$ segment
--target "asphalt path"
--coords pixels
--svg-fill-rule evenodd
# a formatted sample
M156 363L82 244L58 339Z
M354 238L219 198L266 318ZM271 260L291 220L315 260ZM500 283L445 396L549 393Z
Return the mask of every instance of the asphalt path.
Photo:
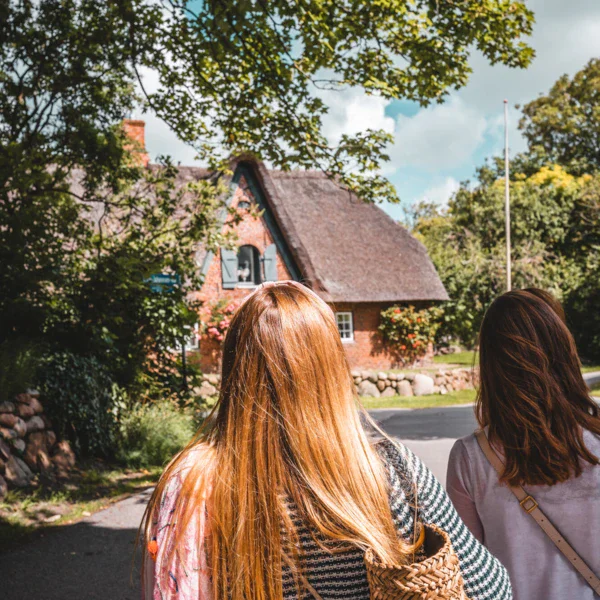
M374 410L369 413L389 435L393 436L403 441L414 440L425 441L438 440L444 438L451 438L456 439L471 434L477 427L472 404L471 405L457 406L412 410L386 409Z
M75 524L51 529L34 539L10 549L6 554L0 550L0 600L140 600L139 579L139 559L133 564L136 532L149 497L150 491L146 491L126 499Z

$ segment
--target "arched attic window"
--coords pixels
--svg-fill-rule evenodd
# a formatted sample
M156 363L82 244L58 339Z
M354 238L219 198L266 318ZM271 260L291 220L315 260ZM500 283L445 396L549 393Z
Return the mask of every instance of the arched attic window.
M258 285L264 281L277 281L277 251L274 243L266 247L262 258L257 248L251 245L244 245L235 250L221 249L221 260L222 282L224 289L231 289L237 287L250 287Z
M261 273L260 254L257 248L251 245L244 245L239 248L237 256L238 260L237 277L238 275L238 285L259 285L261 282Z

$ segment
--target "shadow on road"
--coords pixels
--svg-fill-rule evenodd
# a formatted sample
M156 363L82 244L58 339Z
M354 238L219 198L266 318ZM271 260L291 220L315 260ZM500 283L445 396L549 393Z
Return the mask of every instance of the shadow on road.
M140 554L138 549L134 565L133 558L137 526L147 500L147 496L137 496L128 499L129 523L117 522L116 526L103 526L103 514L115 509L116 505L94 516L96 520L89 520L47 530L36 539L8 548L0 548L0 597L4 600L27 600L31 599L58 600L140 600L139 584Z
M371 415L389 435L395 436L401 440L434 440L444 438L456 439L471 434L477 429L477 425L472 406L456 406L451 407L423 409L406 411L402 410L387 410L371 411Z

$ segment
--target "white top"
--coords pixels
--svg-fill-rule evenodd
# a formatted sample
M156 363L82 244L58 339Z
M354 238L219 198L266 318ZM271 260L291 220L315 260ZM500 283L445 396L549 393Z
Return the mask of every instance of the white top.
M447 477L447 491L461 518L473 533L507 568L512 583L515 600L598 600L598 597L531 517L522 509L513 493L504 485L500 484L496 472L481 450L475 436L472 434L455 442L450 455ZM553 486L523 486L538 502L540 508L596 575L600 576L600 466L592 466L586 463L581 476ZM600 438L585 430L583 440L592 453L600 458Z

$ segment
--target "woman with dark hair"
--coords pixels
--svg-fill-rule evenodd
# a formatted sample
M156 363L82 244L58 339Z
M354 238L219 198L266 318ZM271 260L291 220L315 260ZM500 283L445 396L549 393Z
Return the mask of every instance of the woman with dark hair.
M600 408L591 398L581 373L581 367L574 341L565 323L564 312L557 300L543 290L532 289L509 292L496 299L487 311L481 328L479 358L481 382L476 405L477 418L483 431L458 440L451 451L447 481L448 492L460 516L474 534L508 568L516 600L592 600L600 590L596 576L600 574Z

